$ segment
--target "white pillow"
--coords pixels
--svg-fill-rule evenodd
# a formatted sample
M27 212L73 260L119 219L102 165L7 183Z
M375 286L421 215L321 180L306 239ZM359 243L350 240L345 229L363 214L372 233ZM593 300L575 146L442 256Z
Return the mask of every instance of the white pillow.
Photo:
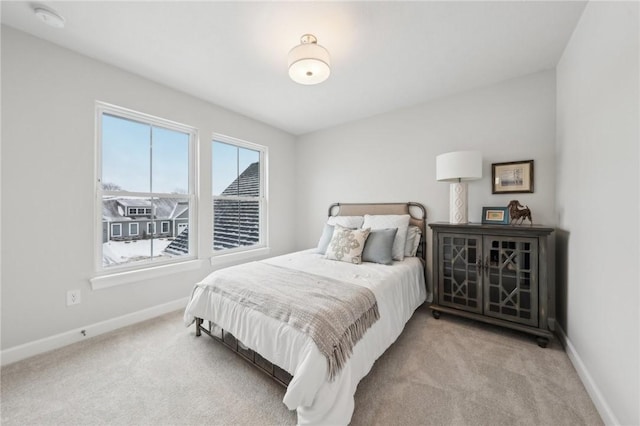
M410 217L407 213L406 215L365 215L364 218L363 228L377 229L398 228L392 248L392 256L394 260L404 260L405 246Z
M358 264L362 263L362 253L371 229L352 229L346 228L336 225L330 242L327 249L325 258L332 260L337 260L350 263Z
M333 226L338 225L347 228L361 228L364 220L363 216L330 216L327 221L327 224Z
M331 240L334 230L334 226L328 224L324 224L323 232L318 243L317 247L316 252L324 255Z
M414 225L409 225L407 233L407 237L405 245L405 254L404 252L405 257L412 257L416 256L417 251L419 244L421 236L421 231L419 227Z

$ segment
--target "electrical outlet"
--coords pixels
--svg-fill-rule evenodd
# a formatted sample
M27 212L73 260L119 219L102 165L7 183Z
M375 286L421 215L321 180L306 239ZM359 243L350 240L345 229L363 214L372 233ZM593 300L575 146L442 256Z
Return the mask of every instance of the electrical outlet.
M67 306L69 306L81 303L81 292L80 288L75 290L69 290L67 293Z

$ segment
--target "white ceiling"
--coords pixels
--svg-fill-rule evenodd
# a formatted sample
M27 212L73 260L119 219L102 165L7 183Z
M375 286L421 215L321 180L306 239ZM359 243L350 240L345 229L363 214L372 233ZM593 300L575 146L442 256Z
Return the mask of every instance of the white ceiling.
M105 1L41 2L66 17L66 28L57 29L44 25L32 12L33 3L2 1L2 23L277 127L296 135L306 133L542 70L554 68L585 6L583 1L437 2L181 2L154 1L128 2ZM290 80L287 73L287 54L304 33L312 33L331 54L332 73L328 80L316 86L302 86Z

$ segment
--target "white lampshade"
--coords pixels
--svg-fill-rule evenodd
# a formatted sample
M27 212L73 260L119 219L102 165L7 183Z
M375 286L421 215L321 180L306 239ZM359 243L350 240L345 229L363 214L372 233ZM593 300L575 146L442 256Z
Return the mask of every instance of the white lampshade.
M453 182L466 181L480 179L482 176L482 154L477 151L457 151L438 155L436 159L436 172L438 181Z
M468 194L466 181L480 179L482 176L482 156L480 152L476 151L459 151L438 155L436 159L436 175L438 181L450 182L450 223L455 224L463 224L468 223L468 208L467 204Z
M311 85L320 83L326 80L330 74L330 57L328 51L323 47L317 44L317 39L312 34L306 34L301 37L301 44L293 48L288 54L289 74L292 80L300 84Z

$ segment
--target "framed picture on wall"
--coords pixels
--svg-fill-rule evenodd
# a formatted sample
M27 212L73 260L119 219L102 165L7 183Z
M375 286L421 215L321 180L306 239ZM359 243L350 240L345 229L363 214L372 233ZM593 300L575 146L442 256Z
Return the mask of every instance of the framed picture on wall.
M492 194L509 193L534 193L534 160L527 160L525 161L520 161L500 163L492 163Z
M482 216L482 224L509 224L509 213L507 207L483 207Z

